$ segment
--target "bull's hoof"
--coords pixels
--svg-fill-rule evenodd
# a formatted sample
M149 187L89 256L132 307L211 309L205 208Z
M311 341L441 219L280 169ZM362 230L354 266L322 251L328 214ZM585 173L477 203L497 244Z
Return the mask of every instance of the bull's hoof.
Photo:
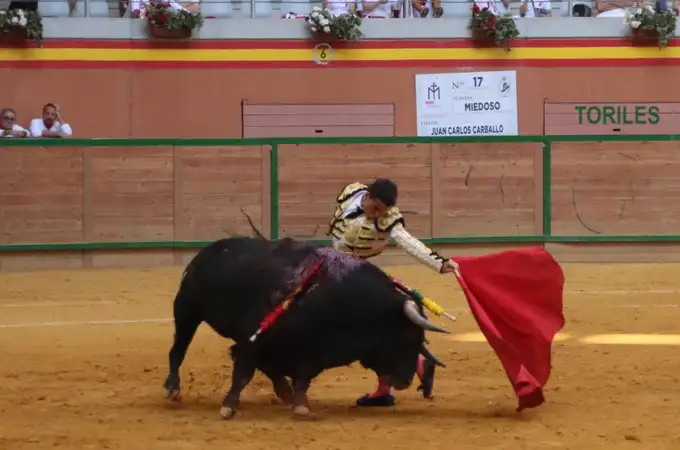
M304 405L297 405L292 410L294 419L303 420L317 420L321 417L317 413L311 412L308 406Z
M164 398L169 401L174 402L179 402L181 398L180 391L181 390L177 389L166 388L168 387L164 388Z
M232 408L228 406L222 406L220 410L220 414L222 418L226 420L230 420L236 417L238 411L234 408Z

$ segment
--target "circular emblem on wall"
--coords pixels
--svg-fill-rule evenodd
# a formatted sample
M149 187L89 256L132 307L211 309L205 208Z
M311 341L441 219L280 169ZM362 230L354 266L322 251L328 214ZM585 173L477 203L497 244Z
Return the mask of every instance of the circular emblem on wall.
M325 43L317 44L313 49L313 58L315 63L321 65L328 65L332 59L333 54L334 50L329 44Z

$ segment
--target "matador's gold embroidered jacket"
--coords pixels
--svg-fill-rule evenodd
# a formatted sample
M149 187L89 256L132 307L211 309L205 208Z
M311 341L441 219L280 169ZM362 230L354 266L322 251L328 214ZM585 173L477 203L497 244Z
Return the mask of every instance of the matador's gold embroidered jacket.
M329 235L333 237L333 247L337 250L354 254L362 258L368 258L379 255L386 247L390 237L394 239L397 245L424 264L439 272L447 260L415 238L405 228L405 220L396 205L390 208L376 220L371 220L366 217L360 207L362 198L368 190L368 186L358 183L353 183L346 186L337 198L337 205L333 219L330 223Z

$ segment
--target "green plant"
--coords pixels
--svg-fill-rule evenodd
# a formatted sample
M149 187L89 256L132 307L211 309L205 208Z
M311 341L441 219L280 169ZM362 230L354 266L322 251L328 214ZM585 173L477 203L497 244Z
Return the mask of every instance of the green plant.
M497 44L505 43L506 51L510 51L509 40L516 38L519 34L512 15L508 13L500 16L496 15L487 8L480 9L478 5L474 4L472 10L472 14L469 21L468 29L472 30L474 39L481 39L493 41Z
M27 11L20 9L10 9L8 10L0 10L0 32L4 35L10 33L14 30L20 29L24 30L27 38L35 40L41 47L43 42L43 27L41 17L37 11Z
M150 2L145 5L145 16L149 24L169 29L175 29L184 28L193 29L202 27L204 20L200 13L195 13L184 10L175 10L171 8L171 4L166 2Z
M658 38L658 44L660 48L666 47L675 34L675 31L677 18L673 10L667 10L658 12L650 6L645 6L647 7L634 9L633 12L626 11L624 19L624 24L629 25L635 34L642 31L656 34Z
M353 14L348 14L334 15L327 9L323 9L319 7L314 7L312 13L305 19L312 34L316 35L325 34L338 40L351 41L358 41L362 36L360 26L362 22L361 18Z

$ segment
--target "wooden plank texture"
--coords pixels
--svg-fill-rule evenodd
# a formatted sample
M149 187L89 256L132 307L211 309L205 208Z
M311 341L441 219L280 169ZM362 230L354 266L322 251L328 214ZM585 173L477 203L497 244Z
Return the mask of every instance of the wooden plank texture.
M83 167L82 150L78 148L59 147L43 148L7 147L0 149L0 243L62 243L83 240Z
M137 148L133 147L113 148L102 148L91 147L85 150L91 153L91 216L92 223L89 227L93 241L131 241L172 240L174 236L174 205L173 148L167 147Z
M395 135L394 104L280 104L268 105L255 105L243 104L243 136L247 138L286 137L329 137L368 136L381 137Z
M553 155L552 214L554 235L677 234L680 230L680 142L617 142L613 143L556 143L552 145Z
M254 126L244 127L244 137L249 138L292 138L337 137L389 137L394 136L394 129L393 125L354 125L350 126L316 125L309 125L305 126Z
M183 207L178 216L182 222L176 226L184 231L179 239L196 240L209 240L221 238L236 234L252 235L249 225L241 210L242 205L259 228L263 228L262 201L262 150L260 146L186 147L180 149L179 161L182 165L182 179L177 181L181 186L178 190L181 197L177 202Z
M535 182L534 159L541 144L439 144L439 163L441 167L441 214L445 215L441 222L442 236L472 236L531 235L536 233L535 206Z
M430 237L430 221L431 217L430 202L431 197L429 145L395 144L355 144L351 145L279 145L280 234L289 236L325 238L335 206L335 200L344 186L352 182L370 183L374 179L380 177L392 178L399 186L399 206L405 213L407 228L418 237Z

